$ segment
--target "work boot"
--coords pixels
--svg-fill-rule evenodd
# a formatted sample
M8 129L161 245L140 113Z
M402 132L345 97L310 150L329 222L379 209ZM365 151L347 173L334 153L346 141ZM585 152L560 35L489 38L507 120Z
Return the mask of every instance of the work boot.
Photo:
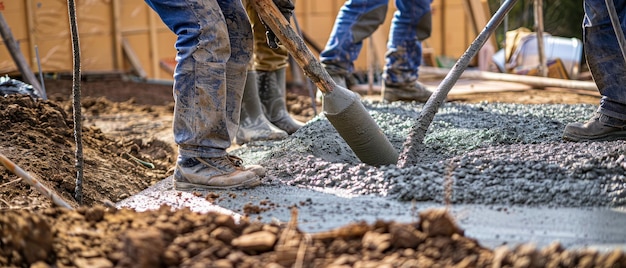
M275 71L257 71L258 75L258 86L259 94L264 113L271 123L290 134L294 133L304 125L303 123L293 119L288 112L286 105L286 79L285 74L286 68L282 68Z
M232 156L227 155L222 157L209 158L193 157L185 157L179 156L174 173L175 189L182 191L204 190L211 189L228 189L241 187L248 188L256 186L260 184L260 174L265 175L265 170L263 167L256 165L247 168L242 165L241 159L237 158L233 159Z
M413 83L407 84L391 84L383 83L382 91L383 99L388 102L401 101L410 101L425 102L429 99L432 94L424 85L417 81Z
M261 107L261 101L259 97L258 87L256 83L257 79L255 72L250 71L247 76L243 96L240 117L240 121L239 128L235 137L235 142L239 145L253 141L283 139L287 137L287 133L270 122L266 117Z
M235 167L242 168L254 172L257 176L261 177L265 177L266 173L266 169L263 167L259 165L248 165L244 167L242 159L238 157L233 155L227 154L228 159L232 162Z
M566 126L563 135L563 139L570 141L603 141L622 140L626 140L626 121L621 120L607 116L598 112L596 112L593 117L586 122L582 123L571 123Z

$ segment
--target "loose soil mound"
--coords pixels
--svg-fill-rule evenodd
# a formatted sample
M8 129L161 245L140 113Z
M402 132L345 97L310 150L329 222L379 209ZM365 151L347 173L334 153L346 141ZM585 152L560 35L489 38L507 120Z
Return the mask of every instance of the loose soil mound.
M75 164L75 153L74 126L70 111L54 101L37 101L26 95L11 95L0 99L0 152L16 164L75 206L78 205L74 199L77 174ZM106 201L116 202L128 197L166 177L173 163L173 151L171 145L159 140L143 140L138 138L126 137L113 138L105 135L99 128L85 127L81 130L84 162L83 191L83 205L89 206ZM17 177L5 171L0 177L0 182L12 184L0 188L1 200L5 207L32 208L44 208L50 205L50 201L23 182L17 182ZM110 111L114 113L137 112L122 109L117 105L103 99L90 99L83 102L86 110ZM153 164L155 168L147 168L132 159L142 159ZM150 111L141 111L146 116L150 116Z

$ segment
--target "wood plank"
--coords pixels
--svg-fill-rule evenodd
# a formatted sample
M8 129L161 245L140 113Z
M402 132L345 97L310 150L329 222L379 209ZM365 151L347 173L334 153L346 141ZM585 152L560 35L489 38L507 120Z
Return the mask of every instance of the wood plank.
M124 67L123 62L122 36L121 25L121 5L120 0L113 0L112 5L113 13L112 11L113 25L113 37L114 57L115 61L114 65L116 70L123 70Z
M487 24L490 18L490 13L487 1L485 0L464 0L463 3L470 21L470 25L476 35L478 35L484 28ZM484 46L480 50L476 59L480 70L485 71L489 70L493 66L494 66L492 58L498 46L494 37L494 35L491 35Z
M122 46L124 53L129 61L134 70L136 71L139 77L143 79L147 79L148 78L147 74L143 68L140 61L129 42L124 38L122 40Z
M472 70L467 70L461 74L461 78L467 78L498 81L522 83L538 87L551 87L574 88L592 91L597 91L597 85L592 81L587 81L571 80L552 78L531 76L480 71ZM419 70L421 78L423 73L426 76L434 76L445 77L450 70L441 68L437 68L422 66Z
M451 89L448 95L463 94L496 92L517 91L521 91L533 89L533 87L527 84L512 82L494 81L466 78L464 79L459 79ZM380 96L382 93L382 89L381 85L373 85L370 92L370 86L367 84L361 84L350 87L351 90L362 95L375 96ZM428 90L435 91L442 80L438 79L436 80L430 80L422 82Z
M150 12L148 17L149 19L149 30L150 54L151 61L152 77L155 78L160 78L159 71L159 59L158 52L159 48L157 40L157 32L156 27L157 27L156 23L157 23L156 13Z

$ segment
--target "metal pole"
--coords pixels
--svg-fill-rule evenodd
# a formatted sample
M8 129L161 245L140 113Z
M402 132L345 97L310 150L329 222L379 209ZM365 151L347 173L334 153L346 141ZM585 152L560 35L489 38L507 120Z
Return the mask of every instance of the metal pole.
M43 76L39 54L38 46L35 45L35 50L37 63L38 67L39 79L40 79L42 99L47 100L47 96L44 82L43 77Z
M456 82L468 66L471 59L476 56L479 51L493 33L497 27L503 20L505 16L513 7L517 0L507 0L497 11L470 46L456 63L448 74L443 80L436 90L426 103L418 118L416 123L412 127L409 137L403 145L404 149L399 158L397 166L402 167L418 163L418 159L416 159L423 147L423 140L428 129L437 111L447 96L452 87Z

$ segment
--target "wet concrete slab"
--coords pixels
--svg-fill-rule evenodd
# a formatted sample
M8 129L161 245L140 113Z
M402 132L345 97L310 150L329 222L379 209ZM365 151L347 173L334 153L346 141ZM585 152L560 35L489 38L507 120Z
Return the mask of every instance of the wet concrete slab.
M139 211L156 209L163 205L168 205L175 209L188 208L193 211L202 213L214 211L231 215L237 219L246 216L251 220L257 220L263 222L286 222L290 220L292 207L298 208L298 224L301 231L315 233L334 229L352 223L363 221L371 223L377 220L405 222L415 222L420 211L430 208L446 206L433 202L403 202L379 196L367 195L354 195L327 189L312 189L281 184L267 184L251 189L198 192L196 194L174 191L171 176L140 193L118 203L118 207L132 208ZM478 240L483 246L494 248L503 245L513 247L520 244L531 243L541 248L557 241L568 249L591 248L604 251L616 248L626 250L626 208L587 207L557 208L536 206L474 205L461 204L447 207L467 236ZM254 214L247 210L254 208Z

